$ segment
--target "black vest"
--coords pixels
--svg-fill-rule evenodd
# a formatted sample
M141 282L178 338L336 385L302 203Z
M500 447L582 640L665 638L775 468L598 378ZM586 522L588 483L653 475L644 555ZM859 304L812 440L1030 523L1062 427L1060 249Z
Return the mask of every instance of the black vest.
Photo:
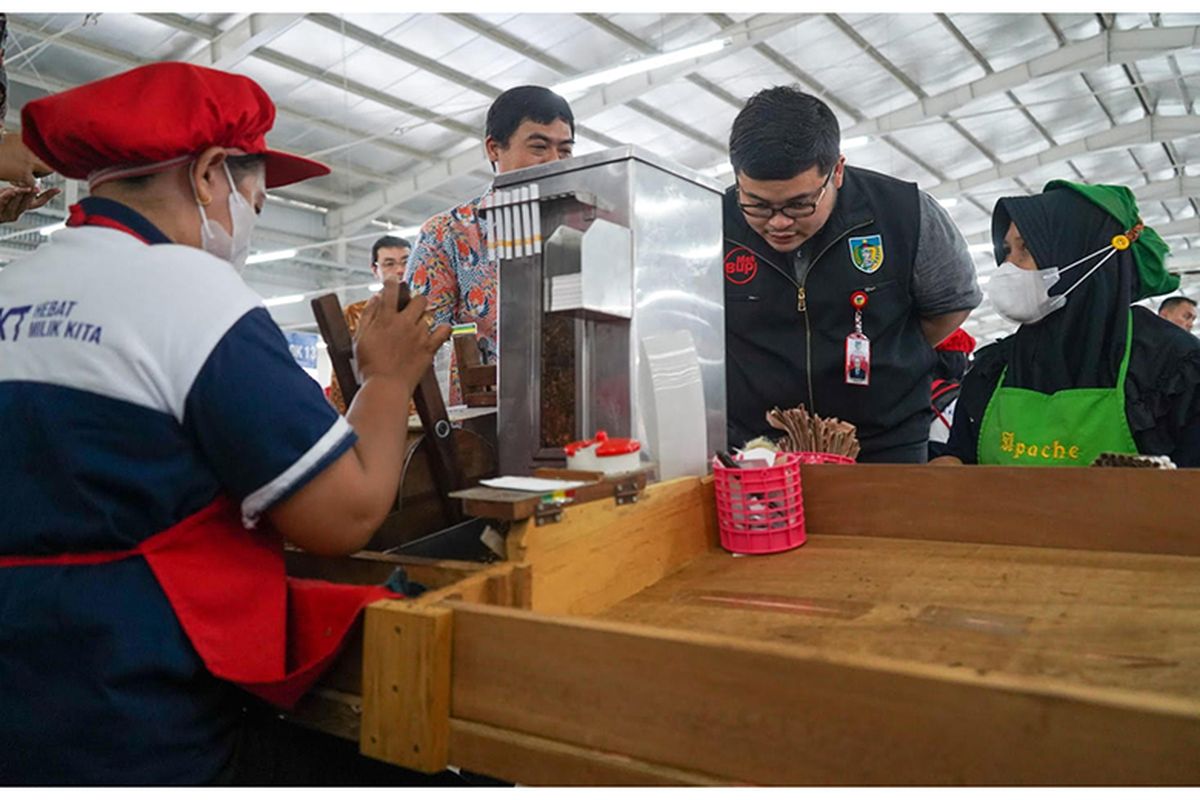
M806 246L813 258L803 285L796 278L791 254L778 253L750 228L737 204L736 188L731 187L724 197L727 401L730 445L738 445L758 435L779 435L765 423L765 413L773 407L790 408L802 404L823 417L836 417L856 424L862 449L859 460L922 461L931 423L930 386L935 354L922 332L910 289L921 217L917 185L859 168L848 167L832 215ZM855 327L851 295L860 290L868 295L862 326L871 343L870 386L848 385L845 381L845 341Z

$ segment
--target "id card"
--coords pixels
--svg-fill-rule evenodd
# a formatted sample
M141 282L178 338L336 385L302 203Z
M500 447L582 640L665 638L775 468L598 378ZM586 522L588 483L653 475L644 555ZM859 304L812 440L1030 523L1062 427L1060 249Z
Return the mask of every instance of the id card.
M855 332L847 336L845 350L845 382L850 385L868 386L870 382L870 341L865 335Z

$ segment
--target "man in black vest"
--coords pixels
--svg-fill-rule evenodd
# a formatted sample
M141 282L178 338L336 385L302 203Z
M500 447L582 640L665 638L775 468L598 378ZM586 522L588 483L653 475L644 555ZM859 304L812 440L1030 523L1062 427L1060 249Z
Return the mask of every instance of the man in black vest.
M735 119L730 136L730 158L737 180L724 197L728 422L730 444L738 446L755 436L776 434L764 421L767 410L805 405L818 415L852 421L858 428L862 462L925 463L931 418L930 391L935 346L959 327L982 298L965 241L941 206L914 184L845 164L836 117L821 100L789 87L773 87L753 96Z

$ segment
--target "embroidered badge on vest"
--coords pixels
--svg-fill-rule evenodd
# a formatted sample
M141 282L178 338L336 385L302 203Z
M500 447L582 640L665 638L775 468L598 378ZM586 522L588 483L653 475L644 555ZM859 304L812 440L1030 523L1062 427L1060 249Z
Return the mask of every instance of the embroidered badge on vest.
M880 234L858 237L851 237L848 241L852 263L860 271L867 274L875 273L882 265L884 260L884 252L882 238Z
M738 246L727 253L725 257L724 268L725 276L728 281L736 285L746 285L756 277L758 270L758 258L745 247Z

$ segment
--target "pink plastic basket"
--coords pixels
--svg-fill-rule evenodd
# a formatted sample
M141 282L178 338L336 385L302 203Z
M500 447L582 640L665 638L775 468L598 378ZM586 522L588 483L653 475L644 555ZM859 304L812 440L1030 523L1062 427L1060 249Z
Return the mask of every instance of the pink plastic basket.
M800 457L793 453L780 454L776 466L733 470L714 462L715 496L720 540L723 547L732 553L761 554L785 551L802 545L806 540L800 480Z
M803 451L795 451L791 453L798 456L801 464L851 464L855 463L854 459L846 456L823 452Z
M714 460L715 497L721 545L730 552L745 554L766 554L786 551L804 544L806 537L801 484L801 464L854 463L853 459L844 456L815 452L788 452L779 454L776 465L770 467L731 469Z

